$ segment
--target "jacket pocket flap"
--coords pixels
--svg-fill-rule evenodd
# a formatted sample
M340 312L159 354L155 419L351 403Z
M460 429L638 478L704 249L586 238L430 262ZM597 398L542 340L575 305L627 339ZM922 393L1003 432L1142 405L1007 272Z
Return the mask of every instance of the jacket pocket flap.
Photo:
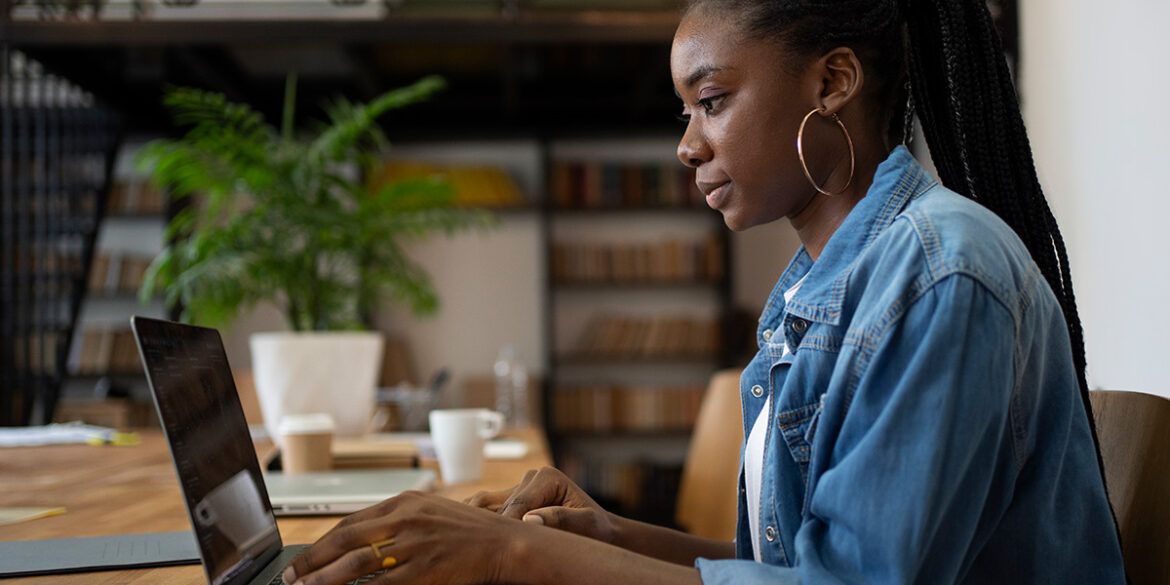
M777 414L777 424L795 461L804 464L808 463L811 455L811 445L813 425L820 411L820 401L799 407L782 411Z

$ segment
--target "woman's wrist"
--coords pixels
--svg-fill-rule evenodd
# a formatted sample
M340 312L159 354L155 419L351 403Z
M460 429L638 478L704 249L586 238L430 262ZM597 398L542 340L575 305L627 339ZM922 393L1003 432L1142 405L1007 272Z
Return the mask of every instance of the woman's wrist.
M512 585L536 585L541 582L538 577L541 562L547 560L540 552L540 539L533 527L521 523L516 529L513 537L504 539L507 544L505 556L501 565L498 583L506 583Z
M608 543L621 548L629 550L630 540L631 522L628 518L606 511L611 528L611 532L609 536Z
M639 553L633 550L616 548L616 543L606 543L571 533L536 525L520 525L507 537L508 547L494 582L512 585L527 585L587 583L605 582L614 585L633 583L644 585L700 583L698 572L692 567L676 564ZM619 524L628 527L634 522L618 517Z

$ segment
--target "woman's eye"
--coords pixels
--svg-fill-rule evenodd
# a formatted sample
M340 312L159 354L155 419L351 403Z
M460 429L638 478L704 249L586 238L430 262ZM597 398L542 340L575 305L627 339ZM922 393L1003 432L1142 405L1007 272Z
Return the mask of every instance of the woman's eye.
M726 96L726 94L721 94L700 99L697 101L703 108L706 114L713 114Z

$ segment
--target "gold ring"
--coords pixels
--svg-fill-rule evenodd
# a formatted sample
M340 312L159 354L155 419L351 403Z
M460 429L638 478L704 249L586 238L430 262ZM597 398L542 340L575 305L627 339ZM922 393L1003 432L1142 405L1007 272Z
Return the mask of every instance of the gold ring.
M389 538L384 540L372 543L369 545L373 551L374 554L377 558L382 559L384 555L380 549L381 548L389 546L395 543L395 538Z

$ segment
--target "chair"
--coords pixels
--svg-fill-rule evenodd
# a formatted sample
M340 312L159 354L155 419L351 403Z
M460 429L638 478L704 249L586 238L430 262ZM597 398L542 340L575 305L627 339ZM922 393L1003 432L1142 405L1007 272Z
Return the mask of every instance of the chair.
M1134 392L1116 391L1091 391L1090 395L1110 499L1120 528L1125 567L1132 585L1170 585L1170 401L1162 397Z
M702 400L685 462L676 507L675 522L691 534L730 541L735 537L737 513L737 491L739 452L743 437L739 389L740 368L718 371L712 378Z

